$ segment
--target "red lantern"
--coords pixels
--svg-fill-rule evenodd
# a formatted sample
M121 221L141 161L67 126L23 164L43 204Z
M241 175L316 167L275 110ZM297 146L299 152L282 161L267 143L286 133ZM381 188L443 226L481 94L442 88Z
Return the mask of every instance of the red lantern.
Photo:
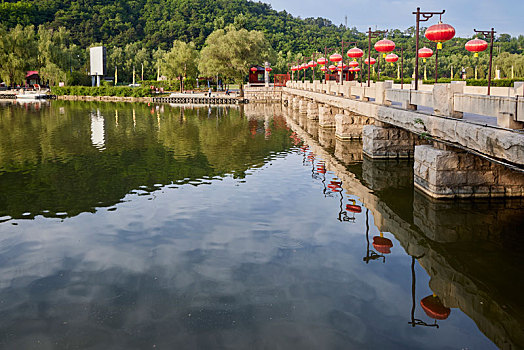
M313 61L308 62L308 67L313 69L314 68L318 65L317 64L316 62L312 60Z
M446 41L451 40L455 35L455 29L451 25L440 23L433 25L428 28L425 33L425 37L429 40L437 43L437 50L442 49L442 43Z
M379 41L374 45L376 51L381 52L383 53L383 57L386 57L386 53L393 51L395 48L395 43L392 41L387 39L383 39Z
M393 67L393 63L398 61L399 58L398 57L396 54L390 53L392 54L388 54L385 59L387 63L388 62L391 63L391 64Z
M368 61L367 57L364 61L365 64L369 64L374 65L376 62L376 58L375 60L372 56L370 61Z
M358 67L353 67L348 70L351 72L359 72L360 70L360 68Z
M258 70L257 67L252 67L250 70L254 73Z
M358 65L358 62L354 61L350 61L349 63L349 67L353 68L358 67L359 63Z
M328 68L329 70L333 72L333 71L337 70L337 67L333 65L330 65Z
M480 39L474 39L469 41L465 44L466 51L467 50L471 52L475 52L474 57L478 57L478 53L486 50L489 44L485 41Z
M426 59L432 57L433 53L433 50L429 48L425 47L419 49L418 53L418 57L421 58L423 58L423 62L426 62Z
M353 58L354 59L362 57L364 53L363 52L362 50L356 47L349 50L348 49L347 55L349 58Z
M324 66L323 66L319 69L323 72L326 72L328 69Z
M337 53L334 54L329 57L330 61L334 62L338 62L342 61L342 55L341 55Z
M322 57L318 59L317 62L320 65L325 65L327 62L326 58Z
M264 69L268 72L271 72L272 70L272 68L270 67L268 67Z

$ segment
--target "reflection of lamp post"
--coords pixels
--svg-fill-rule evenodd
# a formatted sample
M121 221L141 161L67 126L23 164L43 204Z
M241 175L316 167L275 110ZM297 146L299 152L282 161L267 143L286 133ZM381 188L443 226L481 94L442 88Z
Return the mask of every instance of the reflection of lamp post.
M488 93L486 94L490 95L492 68L493 47L493 46L495 34L494 28L490 28L492 29L489 31L482 31L474 29L475 33L479 33L483 35L485 38L490 40L490 57L489 65L488 86Z
M369 217L368 212L369 214L369 209L366 209L366 239L367 243L366 252L366 256L362 258L368 265L369 261L376 260L382 258L383 258L383 262L385 263L385 256L383 255L378 254L372 250L370 249L369 234Z
M439 297L434 294L423 298L420 302L422 308L427 315L435 320L433 324L429 324L422 320L415 318L416 298L416 281L415 264L415 260L423 257L423 255L419 257L412 256L411 269L412 282L412 286L411 290L412 296L411 321L407 322L413 327L417 326L434 327L439 328L439 325L437 324L437 320L444 320L448 318L450 314L451 310L443 305Z
M368 62L371 62L371 39L373 38L377 38L381 35L387 33L387 30L383 31L373 31L372 32L371 27L369 27L368 34ZM370 64L368 64L368 87L370 87Z
M419 48L419 40L420 22L425 22L427 21L435 15L441 15L445 13L445 10L444 10L440 12L422 12L420 11L420 7L417 7L417 11L412 13L416 15L416 48L415 50L418 54ZM418 90L418 84L419 64L418 55L415 60L415 90Z

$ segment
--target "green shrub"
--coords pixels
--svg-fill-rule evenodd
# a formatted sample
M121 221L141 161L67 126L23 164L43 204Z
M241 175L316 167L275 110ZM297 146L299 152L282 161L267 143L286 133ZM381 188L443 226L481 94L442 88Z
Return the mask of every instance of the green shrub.
M56 95L62 96L65 95L88 96L108 96L131 97L146 97L153 96L149 87L136 87L138 88L126 87L103 86L97 87L75 86L66 86L64 87L52 87L51 92Z

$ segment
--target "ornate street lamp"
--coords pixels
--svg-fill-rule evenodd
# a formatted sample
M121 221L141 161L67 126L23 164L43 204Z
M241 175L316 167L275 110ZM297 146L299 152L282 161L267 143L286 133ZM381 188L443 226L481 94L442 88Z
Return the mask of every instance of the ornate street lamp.
M482 34L485 38L490 40L490 55L489 65L488 86L488 95L490 95L492 68L493 47L493 46L495 34L494 28L490 28L492 29L489 31L482 31L474 29L474 32L477 33Z
M377 38L381 35L387 33L387 30L383 31L373 31L372 32L371 27L369 27L368 34L368 57L367 61L369 62L373 62L371 60L371 39L373 38ZM368 64L368 87L370 87L370 64ZM373 64L375 63L370 63Z
M417 16L416 17L416 47L415 51L418 52L419 50L419 38L420 26L420 22L425 22L427 21L435 15L440 15L440 16L445 13L445 10L444 10L440 12L422 12L420 11L420 7L417 7L417 11L412 13ZM415 90L418 90L418 82L419 62L418 55L415 61Z
M433 50L429 48L425 47L422 48L418 50L418 57L421 58L423 58L423 62L425 63L427 62L427 58L428 58L432 57L433 53ZM427 79L426 72L426 64L424 66L424 78Z
M438 81L438 50L442 50L442 43L452 39L455 35L455 29L451 25L442 23L440 19L438 24L433 25L428 28L425 33L425 37L429 40L436 43L435 62L435 83L439 82Z
M474 57L477 58L477 63L475 67L475 79L477 79L478 63L479 58L478 60L479 55L478 53L486 50L488 46L487 42L481 39L475 39L468 41L465 45L466 50L467 50L471 52L474 52Z
M374 46L375 50L383 54L383 58L386 58L387 54L395 49L395 43L392 41L388 39L382 39L377 42ZM378 60L378 65L377 70L378 68L378 73L377 80L381 79L380 78L380 56Z

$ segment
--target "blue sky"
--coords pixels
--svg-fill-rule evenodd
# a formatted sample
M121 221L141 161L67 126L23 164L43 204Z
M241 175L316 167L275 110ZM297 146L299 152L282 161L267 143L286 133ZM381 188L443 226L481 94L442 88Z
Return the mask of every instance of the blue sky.
M383 29L395 28L404 29L415 24L415 17L412 13L419 6L422 11L436 11L447 10L442 21L455 26L458 36L465 37L471 36L474 28L481 30L488 30L493 26L498 33L507 33L515 36L524 33L524 21L522 17L524 12L524 0L408 0L376 0L372 1L352 0L333 0L329 1L307 0L260 0L263 2L271 4L273 8L280 11L285 10L293 15L303 17L322 17L330 19L334 24L344 24L344 16L348 16L348 27L356 27L361 31L367 30L368 27ZM432 19L427 23L432 24L437 23L438 19ZM363 7L362 3L370 3Z

